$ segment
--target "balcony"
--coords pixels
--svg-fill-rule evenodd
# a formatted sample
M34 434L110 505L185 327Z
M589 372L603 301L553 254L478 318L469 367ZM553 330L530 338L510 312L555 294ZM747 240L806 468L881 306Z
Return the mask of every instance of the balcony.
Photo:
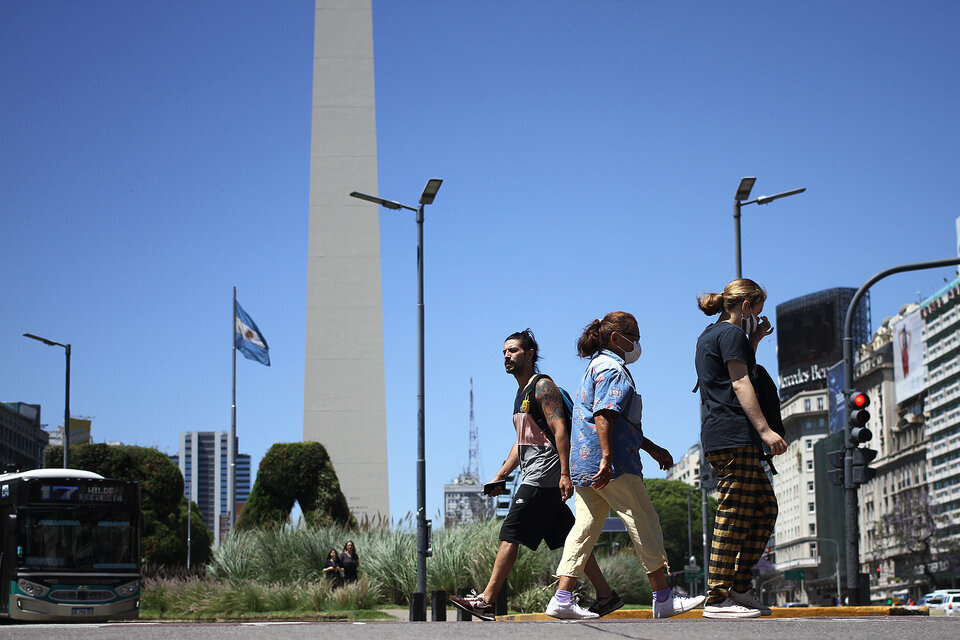
M956 325L960 324L960 306L956 306L933 321L926 324L923 330L922 334L924 341L929 342L931 338L949 329L956 330Z
M791 569L799 569L818 568L820 565L820 557L801 557L775 563L776 570L780 572ZM784 548L778 548L776 552L779 554L786 550Z
M933 466L928 457L927 474L927 482L932 485L945 478L960 474L960 458L951 460L939 465Z
M941 388L929 395L926 401L926 410L931 412L940 407L956 399L960 398L960 380L957 380L952 383Z
M935 343L927 343L927 347L924 352L922 360L923 364L929 366L929 363L947 355L954 349L960 348L960 333L955 333Z
M944 361L934 367L929 369L928 374L928 386L937 384L941 382L960 371L960 353L952 358Z
M960 405L950 410L930 419L926 423L926 433L930 435L934 434L944 429L952 426L960 422Z

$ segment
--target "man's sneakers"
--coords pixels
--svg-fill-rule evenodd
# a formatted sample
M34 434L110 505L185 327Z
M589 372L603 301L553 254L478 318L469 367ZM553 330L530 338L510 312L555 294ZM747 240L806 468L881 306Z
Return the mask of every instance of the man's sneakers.
M749 589L743 594L731 589L729 593L730 598L734 603L747 608L759 610L761 616L769 616L773 613L770 608L762 604L760 600L754 596L753 592Z
M759 617L762 610L737 604L732 597L727 597L724 601L718 604L704 606L703 618L720 619L742 619ZM731 590L731 596L734 591Z
M546 609L545 613L550 616L560 619L587 619L598 618L599 614L582 608L578 605L575 598L567 602L560 602L555 594L551 599Z
M668 618L689 611L698 607L704 602L706 596L695 596L691 597L683 596L671 592L670 596L666 600L662 602L657 601L656 596L654 596L652 609L654 618Z
M599 598L589 607L589 611L595 613L600 617L602 617L619 609L624 606L624 602L615 590L611 594L603 598Z
M464 597L454 596L450 596L449 601L457 608L482 620L489 621L495 620L495 605L491 603L487 603L483 594L477 594L472 589L470 593Z

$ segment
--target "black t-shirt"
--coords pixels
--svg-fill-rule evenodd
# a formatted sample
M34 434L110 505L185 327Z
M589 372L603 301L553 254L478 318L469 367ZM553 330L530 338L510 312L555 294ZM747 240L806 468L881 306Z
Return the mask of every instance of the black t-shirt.
M695 360L701 398L701 441L705 452L738 447L752 446L761 447L762 441L743 409L735 394L727 365L731 361L744 362L750 372L755 365L755 354L746 335L739 327L727 322L718 322L708 326L698 339Z

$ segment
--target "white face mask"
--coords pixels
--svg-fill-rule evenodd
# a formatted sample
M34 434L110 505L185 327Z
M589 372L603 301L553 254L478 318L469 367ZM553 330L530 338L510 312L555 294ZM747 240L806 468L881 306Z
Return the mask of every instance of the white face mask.
M749 337L756 329L758 325L758 320L756 315L752 314L748 316L744 316L741 320L741 327L745 334Z
M625 351L623 357L625 364L631 364L635 362L639 359L642 350L640 345L639 340L633 343L633 347L631 351Z

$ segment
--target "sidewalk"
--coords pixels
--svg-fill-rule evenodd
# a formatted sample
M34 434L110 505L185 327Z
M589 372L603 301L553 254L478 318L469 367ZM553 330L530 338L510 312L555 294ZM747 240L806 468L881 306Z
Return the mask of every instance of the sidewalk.
M858 606L856 607L798 607L794 608L772 607L772 615L765 618L848 617L923 616L929 616L929 610L927 606L916 607L894 606ZM622 609L605 616L601 619L652 619L652 613L651 609L635 610L626 610ZM532 613L501 616L497 616L497 621L559 621L543 613ZM698 609L675 616L677 618L702 618L702 609Z

